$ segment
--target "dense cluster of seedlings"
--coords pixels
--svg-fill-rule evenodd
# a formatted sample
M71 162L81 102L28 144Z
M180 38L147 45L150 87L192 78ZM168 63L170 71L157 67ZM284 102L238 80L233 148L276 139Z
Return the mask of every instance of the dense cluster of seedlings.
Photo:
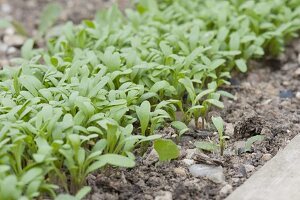
M81 25L75 26L70 22L66 23L59 33L52 35L47 41L47 49L33 49L34 41L29 39L22 48L22 59L16 60L18 67L3 69L0 73L0 192L2 199L30 199L43 195L55 198L60 191L77 195L77 200L90 190L85 187L85 179L88 174L109 165L124 167L131 167L135 166L133 151L136 147L145 148L149 142L155 140L154 147L158 152L162 161L178 157L178 149L171 140L162 139L154 131L168 121L182 135L187 129L186 124L194 118L197 128L204 127L208 112L211 107L223 108L222 96L234 98L231 94L219 89L223 84L229 84L230 72L236 68L242 72L246 72L248 59L262 56L266 52L276 54L281 51L285 40L295 36L296 31L300 29L300 0L228 0L213 0L207 1L187 0L140 0L136 5L136 10L127 10L124 16L116 7L97 13L94 21L84 20ZM220 136L220 148L224 150L223 121L219 118L212 118ZM176 112L183 112L183 121L176 118Z

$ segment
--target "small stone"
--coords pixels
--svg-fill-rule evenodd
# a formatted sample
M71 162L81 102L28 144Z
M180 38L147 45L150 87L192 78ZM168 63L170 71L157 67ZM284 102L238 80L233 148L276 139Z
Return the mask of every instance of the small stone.
M197 148L193 148L195 149L187 149L186 152L186 156L184 156L188 159L192 159L195 155L197 151Z
M8 45L4 43L0 43L0 52L6 52L8 48Z
M14 28L10 27L9 27L5 29L5 35L13 35L15 32Z
M231 123L226 123L225 126L225 134L228 136L233 136L234 134L234 125Z
M176 175L181 177L185 177L186 175L185 169L181 167L177 167L179 168L174 168L174 170L173 170Z
M295 97L300 100L300 92L296 92L296 93Z
M194 164L189 167L189 170L192 175L196 177L205 177L212 181L216 183L221 183L225 182L225 177L223 172L223 168L220 166L215 166L203 164Z
M154 150L156 149L152 149L150 153L147 155L146 154L146 159L142 162L146 165L148 165L148 166L153 164L159 161L159 157L156 151Z
M233 178L231 179L233 183L237 183L240 182L240 178Z
M300 76L300 68L298 68L294 73L295 75ZM300 58L300 53L299 56ZM299 62L300 64L300 61Z
M224 197L231 193L232 191L232 186L229 184L227 184L221 188L220 192L220 196Z
M8 45L9 46L18 46L16 47L23 45L24 41L25 43L25 38L21 36L17 35L5 35L3 39L4 43Z
M7 54L10 54L8 55L13 54L17 52L17 49L14 47L9 47L7 50Z
M235 142L234 143L234 147L237 152L244 152L245 150L245 141L237 141Z
M293 92L290 90L281 90L279 93L280 98L292 98L293 96Z
M272 135L272 131L268 128L267 127L263 127L261 133L261 135L270 136Z
M282 85L287 86L291 85L290 84L290 82L288 81L284 81L283 80Z
M268 153L267 154L263 154L262 159L264 161L269 161L272 157L272 155Z
M4 66L8 66L9 65L9 61L7 60L1 60L0 58L0 69Z
M1 6L1 11L5 13L10 13L11 11L12 10L10 5L6 3L3 3Z
M145 194L144 197L145 200L153 200L153 197L151 195L147 194Z
M255 167L252 165L246 164L242 165L244 166L247 173L254 171Z
M183 159L182 162L187 166L189 166L195 164L195 161L191 159Z
M172 197L172 193L168 191L159 191L156 197L155 196L155 200L172 200L173 198Z

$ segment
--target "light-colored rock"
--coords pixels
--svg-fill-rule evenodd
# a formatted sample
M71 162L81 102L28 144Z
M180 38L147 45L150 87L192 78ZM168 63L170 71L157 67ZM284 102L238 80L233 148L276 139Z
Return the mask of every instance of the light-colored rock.
M228 136L233 136L234 134L234 125L231 123L226 123L225 126L225 134Z
M245 148L245 141L238 141L234 142L234 147L236 151L242 151L243 152Z
M185 169L181 167L177 167L179 168L174 168L174 170L173 170L176 175L181 177L185 177L186 175Z
M291 85L290 84L290 82L288 81L284 81L283 80L282 85L287 86Z
M8 14L9 13L10 13L12 9L10 5L6 3L2 3L1 7L1 11Z
M159 191L156 197L155 196L155 200L172 200L173 198L172 197L172 193L168 191Z
M15 35L5 35L3 39L4 43L9 46L19 46L23 45L24 41L25 43L25 38L23 36Z
M10 54L8 55L13 54L17 52L17 49L14 47L9 47L7 50L7 54Z
M232 192L232 186L230 184L226 184L226 185L222 187L219 193L220 193L220 196L224 197L225 196Z
M0 52L6 52L8 48L8 45L4 43L0 43Z
M15 33L15 31L13 27L9 27L5 29L5 35L14 35Z
M252 165L246 164L242 165L244 166L247 173L254 171L255 167Z
M196 177L205 177L216 183L221 183L225 182L225 177L223 172L223 168L221 166L217 166L202 164L194 164L189 167L189 170L192 175Z
M0 58L0 69L4 66L8 66L9 65L9 61L4 59L5 60L1 60Z
M187 149L186 152L186 156L184 156L188 159L191 159L196 155L197 149L198 148L193 148L195 149Z
M271 160L272 159L272 155L268 153L267 154L263 154L262 159L262 160L267 161Z
M298 99L300 99L300 92L296 92L295 98L296 97Z
M300 68L299 68L293 73L298 76L300 75Z
M187 166L189 166L195 164L195 161L191 159L183 159L182 162Z

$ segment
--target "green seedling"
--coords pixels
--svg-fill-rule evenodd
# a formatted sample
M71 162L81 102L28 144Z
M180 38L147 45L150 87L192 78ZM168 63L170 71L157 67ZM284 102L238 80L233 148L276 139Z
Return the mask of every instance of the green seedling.
M159 139L154 142L154 148L158 154L159 156L159 160L162 161L168 161L172 159L174 159L178 157L180 153L178 148L176 144L171 140L163 139Z
M219 142L220 154L222 157L225 147L225 139L229 138L227 137L229 136L224 136L224 123L221 117L212 117L212 120L213 124L217 130L218 132Z
M264 140L265 136L261 135L257 135L253 136L247 139L245 145L245 152L250 152L253 144L256 142L260 142Z
M195 145L198 148L205 151L213 152L217 150L219 148L218 145L212 142L201 141L195 142L194 146Z

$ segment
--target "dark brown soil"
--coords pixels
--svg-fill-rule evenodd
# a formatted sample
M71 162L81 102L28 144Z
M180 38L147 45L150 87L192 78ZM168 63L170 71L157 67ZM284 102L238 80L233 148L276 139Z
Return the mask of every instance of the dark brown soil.
M235 76L232 80L232 86L223 88L236 95L237 101L225 99L226 108L222 111L216 111L212 113L220 112L226 124L226 133L230 138L227 143L223 157L219 156L218 152L212 153L198 151L194 145L195 141L216 141L216 134L211 130L201 131L191 131L180 139L181 155L179 159L170 162L160 163L155 154L150 148L143 158L137 158L137 166L132 169L115 169L111 168L98 174L93 174L88 177L87 182L93 189L88 199L98 200L105 199L150 199L160 200L179 199L224 199L228 194L242 183L289 142L294 136L300 132L300 67L299 62L300 40L295 40L287 47L286 52L275 59L264 58L263 60L251 62L250 70L247 74ZM13 17L22 22L30 33L34 33L41 9L49 0L0 0L0 8L5 3L11 7L11 11L7 13L0 9L0 17ZM65 9L60 21L72 20L76 23L85 18L91 18L99 7L107 6L108 2L97 0L86 1L82 0L59 0ZM216 183L206 178L193 177L189 171L187 162L202 163L213 165L222 165L226 181L222 183ZM258 134L266 136L263 141L255 143L250 151L244 152L245 141L250 137ZM160 131L166 135L175 132L169 126ZM0 51L0 61L7 61L10 57Z

